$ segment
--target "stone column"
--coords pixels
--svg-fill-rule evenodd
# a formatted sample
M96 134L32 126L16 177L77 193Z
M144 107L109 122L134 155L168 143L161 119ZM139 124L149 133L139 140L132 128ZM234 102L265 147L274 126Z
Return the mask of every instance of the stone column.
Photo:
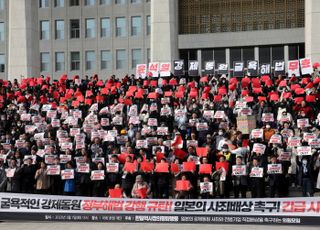
M172 0L152 0L151 3L151 62L171 62L179 57L178 50L178 1Z
M8 52L8 80L12 80L16 78L19 80L24 77L39 76L40 72L39 36L38 7L38 0L13 0L7 1L9 5L9 21Z
M312 61L315 62L320 62L320 31L319 27L320 17L320 1L318 0L305 0L305 52L306 52L305 56L307 57L311 57Z

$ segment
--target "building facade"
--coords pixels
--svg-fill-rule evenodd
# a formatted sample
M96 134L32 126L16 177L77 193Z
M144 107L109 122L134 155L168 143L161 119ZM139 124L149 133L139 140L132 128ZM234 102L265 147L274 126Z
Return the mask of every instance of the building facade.
M13 0L0 0L0 78L11 79L42 74L56 78L65 73L72 75L91 75L96 73L100 76L105 77L115 74L120 77L125 75L134 73L136 64L147 63L151 61L162 62L172 61L176 59L191 60L198 60L202 69L207 60L214 60L218 63L228 63L231 68L233 61L257 60L261 63L271 63L275 60L292 60L307 56L311 57L315 61L320 61L320 31L317 24L320 19L320 0L314 0Z

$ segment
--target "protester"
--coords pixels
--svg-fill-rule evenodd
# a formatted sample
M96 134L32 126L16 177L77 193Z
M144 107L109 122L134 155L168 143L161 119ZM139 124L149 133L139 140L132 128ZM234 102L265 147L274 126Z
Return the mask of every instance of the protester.
M301 76L270 75L233 77L222 74L203 76L199 78L186 75L159 78L151 77L126 76L122 79L112 76L104 81L96 75L82 79L78 76L69 77L63 74L58 80L53 80L48 76L25 78L11 82L0 79L0 192L47 193L54 195L110 196L110 188L113 196L143 198L236 198L255 197L253 198L295 196L300 193L304 196L315 196L320 188L319 152L320 148L319 128L320 124L320 79L318 70L314 69L314 73ZM205 164L209 165L206 173L200 173L200 167Z

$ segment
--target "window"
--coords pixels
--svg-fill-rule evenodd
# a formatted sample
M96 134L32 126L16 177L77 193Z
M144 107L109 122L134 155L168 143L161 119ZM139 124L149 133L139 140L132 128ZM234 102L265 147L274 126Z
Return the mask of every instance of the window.
M100 0L100 5L104 5L111 4L111 0Z
M64 7L64 0L55 0L54 5L56 7Z
M125 17L117 17L116 20L116 36L119 37L125 37L126 35L126 21Z
M115 4L120 4L118 5L122 4L125 4L126 2L126 0L115 0Z
M64 39L64 21L62 20L56 20L55 23L55 39Z
M296 45L289 45L289 60L294 60L298 59L299 55L298 46Z
M0 22L0 41L4 41L5 39L5 31L4 22Z
M95 69L95 52L93 51L86 51L85 55L86 63L86 70L91 70Z
M4 73L5 71L5 55L4 54L0 54L0 73Z
M80 70L80 52L71 52L71 71Z
M213 50L211 49L205 49L201 50L201 55L202 67L200 68L205 69L206 62L208 61L212 61L213 59Z
M245 47L247 48L243 48L242 51L244 66L247 67L247 61L251 60L255 60L254 51L254 47Z
M233 65L234 61L242 61L241 52L241 48L231 48L230 51L230 65L233 69Z
M146 18L147 27L146 28L147 32L146 30L147 35L150 35L151 33L151 17L149 14Z
M95 0L85 0L85 5L88 6L94 6L95 2Z
M42 52L41 54L40 52L41 67L40 65L41 72L48 72L49 70L49 66L50 60L49 53L47 52Z
M70 0L70 6L79 6L79 0Z
M110 70L111 68L111 52L108 50L104 50L102 51L101 52L101 70Z
M55 67L56 67L55 71L64 71L65 69L65 59L64 52L56 52L55 57Z
M86 38L94 38L95 36L95 20L93 19L87 19L85 20L86 22Z
M110 19L108 18L101 18L100 25L101 26L100 33L101 37L110 37L111 35L110 23Z
M4 10L5 6L5 2L4 1L6 0L0 0L0 10Z
M39 0L39 7L42 8L48 8L49 6L49 0Z
M70 20L70 38L80 38L80 20L78 19L74 19Z
M40 31L41 31L40 38L42 40L49 40L50 35L49 32L50 34L49 30L50 32L49 25L49 21L40 21L40 28L41 26Z
M131 3L134 4L141 3L141 0L131 0Z
M123 49L118 49L120 50L116 50L116 69L121 69L125 68L126 60L126 51Z
M226 53L225 49L215 49L214 52L214 58L216 66L218 65L216 64L226 63Z
M284 46L276 46L272 47L272 61L280 60L284 60Z
M141 55L141 49L132 49L132 68L136 68L137 63L138 64L141 64L142 60Z
M141 17L139 16L133 16L135 17L131 17L131 36L136 36L140 35L141 31Z
M270 60L270 47L259 47L259 61L261 64L266 63L271 63Z

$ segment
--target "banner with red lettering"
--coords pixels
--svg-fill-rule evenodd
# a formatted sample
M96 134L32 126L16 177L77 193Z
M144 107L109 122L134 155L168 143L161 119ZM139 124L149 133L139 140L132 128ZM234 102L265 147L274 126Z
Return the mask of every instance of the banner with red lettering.
M150 63L149 64L148 68L149 72L149 76L154 77L158 77L159 75L159 70L160 64L157 62L152 62Z
M138 64L136 67L136 78L142 78L144 79L146 77L147 73L147 65L145 64Z
M303 75L312 74L313 72L313 66L310 58L306 58L298 60L300 61L301 73Z
M213 224L222 223L243 224L290 225L294 226L299 225L320 225L320 202L318 197L284 198L233 199L208 199L194 200L190 199L186 200L168 199L126 199L120 198L65 196L42 195L38 194L8 193L0 193L0 214L1 220L22 220L45 221L60 221L71 222L73 221L108 222L145 223L149 222L156 223L198 223ZM211 189L206 185L206 191Z
M288 76L291 77L293 76L293 74L298 77L299 75L300 77L299 61L300 60L291 60L293 61L288 61Z

